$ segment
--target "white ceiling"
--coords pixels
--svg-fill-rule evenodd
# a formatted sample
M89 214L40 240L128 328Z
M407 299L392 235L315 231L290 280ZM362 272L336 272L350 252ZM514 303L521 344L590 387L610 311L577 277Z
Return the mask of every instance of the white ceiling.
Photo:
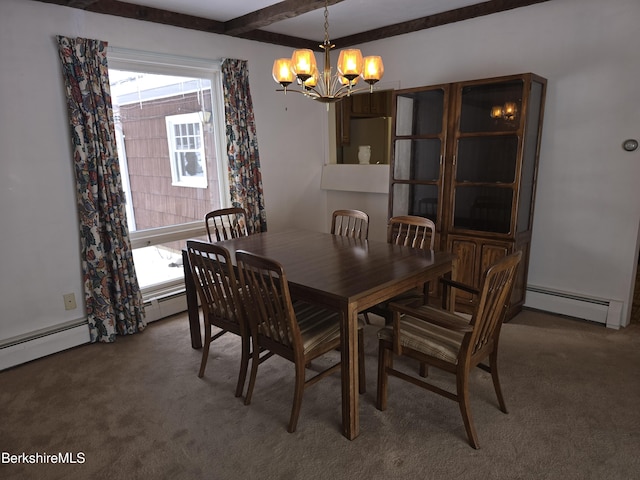
M485 2L474 0L345 0L337 4L329 6L329 33L331 38L339 38L394 24L432 15L459 8ZM273 0L125 0L126 2L224 22L278 3ZM262 30L313 40L322 41L324 36L324 8L320 9L266 26Z

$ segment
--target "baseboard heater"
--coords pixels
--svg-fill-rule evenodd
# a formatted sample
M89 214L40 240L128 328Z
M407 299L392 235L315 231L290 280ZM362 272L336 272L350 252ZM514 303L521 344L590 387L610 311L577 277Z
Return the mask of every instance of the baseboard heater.
M39 330L23 335L0 341L0 371L18 365L77 346L88 343L90 339L88 326L86 318L72 321Z
M0 341L0 371L84 344L89 343L90 339L87 318L71 321ZM186 299L184 289L178 291L157 293L153 298L145 299L144 303L146 315L145 319L148 323L186 310Z
M618 300L598 298L531 285L527 285L525 307L541 310L604 324L609 328L619 329L623 324L622 317L623 302Z
M173 291L157 292L152 296L147 297L144 302L145 312L145 318L147 323L155 321L187 310L186 297L184 287L176 292L175 288Z

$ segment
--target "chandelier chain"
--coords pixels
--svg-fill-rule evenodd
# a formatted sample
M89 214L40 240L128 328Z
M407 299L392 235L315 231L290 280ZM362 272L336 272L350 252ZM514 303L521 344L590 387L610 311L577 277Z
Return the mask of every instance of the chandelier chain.
M329 26L328 21L328 2L325 2L324 13L325 22L324 23L324 45L328 45L330 43L328 30Z

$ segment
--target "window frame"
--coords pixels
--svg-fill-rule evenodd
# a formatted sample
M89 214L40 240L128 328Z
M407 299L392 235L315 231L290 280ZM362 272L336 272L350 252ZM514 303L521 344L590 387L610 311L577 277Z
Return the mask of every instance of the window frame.
M149 52L108 46L107 56L110 69L163 75L205 78L211 81L212 106L214 110L211 116L214 128L220 198L220 204L223 208L231 206L229 193L228 166L224 120L224 102L221 72L221 61ZM204 220L141 230L129 231L132 249L141 248L207 235ZM145 301L156 299L161 292L163 295L184 292L184 278L156 284L141 289ZM179 186L195 186L181 184Z

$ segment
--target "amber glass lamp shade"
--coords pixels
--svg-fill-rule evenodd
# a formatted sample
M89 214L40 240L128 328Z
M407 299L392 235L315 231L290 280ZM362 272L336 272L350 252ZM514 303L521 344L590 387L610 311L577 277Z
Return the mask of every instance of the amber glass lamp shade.
M291 60L288 58L281 58L275 60L273 66L272 73L274 80L285 88L294 81L294 75L291 66Z
M363 59L361 51L358 49L345 49L340 52L337 65L339 73L350 81L361 75L363 68Z
M318 73L317 67L313 67L312 73L310 77L303 82L300 82L303 84L304 88L308 90L313 88L317 85L318 79L319 74Z
M312 50L308 49L300 49L294 51L291 60L293 71L300 80L303 83L313 75L314 69L317 70L315 56Z
M380 56L366 56L363 61L364 65L362 73L362 77L368 84L372 85L379 81L382 77L384 73L384 66L382 60Z
M353 86L357 84L360 79L360 77L357 77L352 80L350 80L347 78L343 76L340 76L339 79L340 83L345 86Z

